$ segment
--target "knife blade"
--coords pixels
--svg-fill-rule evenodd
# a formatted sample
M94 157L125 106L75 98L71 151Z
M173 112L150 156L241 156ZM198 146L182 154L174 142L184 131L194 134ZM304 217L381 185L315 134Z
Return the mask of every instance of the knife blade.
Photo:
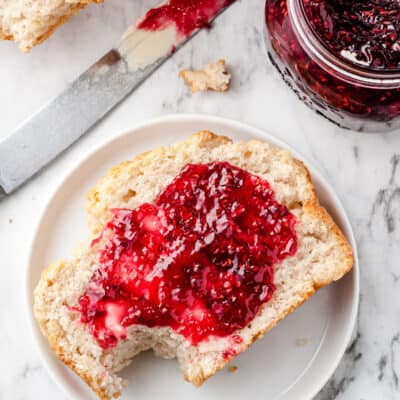
M73 82L60 94L22 124L10 135L0 142L0 197L10 194L75 142L133 91L178 49L195 35L202 28L197 28L185 35L180 35L173 23L154 31L138 28L148 13L124 34L118 46L107 53ZM215 0L218 5L209 15L208 22L212 22L216 17L232 4L233 0ZM161 4L150 11L157 10L169 2Z

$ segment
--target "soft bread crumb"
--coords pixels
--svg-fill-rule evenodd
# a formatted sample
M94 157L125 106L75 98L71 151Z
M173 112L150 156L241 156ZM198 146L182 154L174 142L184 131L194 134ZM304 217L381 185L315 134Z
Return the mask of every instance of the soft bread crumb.
M306 338L299 338L297 339L296 339L295 343L297 347L303 347L308 345L310 341L310 339Z
M277 200L288 208L297 218L296 230L299 242L296 254L275 265L274 280L276 287L273 297L261 307L256 317L244 328L233 333L244 340L235 347L236 354L242 352L310 297L318 289L340 278L352 268L353 262L351 247L330 216L320 205L309 174L305 166L286 151L259 141L236 143L225 137L202 131L177 144L156 149L138 156L132 161L124 162L116 166L87 194L87 208L92 237L96 237L110 218L109 209L117 207L134 208L145 202L153 202L157 195L178 174L182 167L189 163L207 163L213 161L226 161L268 180L275 193ZM170 328L150 328L140 325L134 325L127 328L127 340L120 340L115 348L102 350L84 325L79 323L79 316L73 309L98 265L97 245L90 247L90 237L88 242L81 245L69 260L55 263L44 270L34 294L34 311L41 329L59 359L79 375L102 400L118 397L126 383L117 373L128 365L133 357L141 351L152 349L157 356L164 358L177 358L185 378L196 386L200 386L205 380L226 366L233 358L227 359L224 355L226 349L233 349L230 337L211 338L194 346Z
M226 68L225 60L221 59L215 63L205 65L204 70L195 71L189 70L182 70L179 75L186 83L190 88L193 93L201 91L203 92L209 90L221 92L226 91L229 89L231 78L230 74Z
M47 39L56 29L90 3L99 3L104 0L17 0L0 0L0 39L7 40L13 40L19 43L20 49L26 52L31 50L35 46Z

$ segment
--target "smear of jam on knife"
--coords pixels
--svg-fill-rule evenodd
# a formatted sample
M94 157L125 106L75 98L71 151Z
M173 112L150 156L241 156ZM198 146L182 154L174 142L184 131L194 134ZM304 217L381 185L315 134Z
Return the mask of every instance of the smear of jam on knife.
M150 327L170 327L195 345L211 336L230 337L236 344L241 342L240 336L233 333L238 329L245 327L256 315L262 305L269 301L274 292L274 265L289 256L294 255L297 249L296 218L286 207L278 202L268 182L260 177L225 162L215 162L207 164L188 164L159 195L153 204L146 203L134 209L113 209L111 218L100 237L91 244L99 247L99 264L76 308L81 313L81 322L85 323L101 347L109 348L117 345L119 339L126 338L128 325L141 324Z
M145 15L142 20L138 23L137 28L145 30L154 31L162 30L174 24L178 33L186 38L197 29L209 27L209 21L219 13L223 9L236 0L171 0L158 7L150 9Z

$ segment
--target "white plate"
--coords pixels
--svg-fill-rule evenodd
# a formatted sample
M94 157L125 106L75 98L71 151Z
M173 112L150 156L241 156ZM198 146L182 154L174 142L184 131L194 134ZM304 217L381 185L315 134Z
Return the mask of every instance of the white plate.
M356 260L354 268L344 279L323 289L243 354L239 355L232 363L239 367L237 372L222 371L198 389L183 381L177 362L157 359L150 353L140 354L122 374L131 381L124 393L123 399L179 400L196 399L219 400L251 399L309 400L319 391L334 371L342 357L352 334L357 312L359 292L359 268ZM238 139L261 138L281 147L288 148L299 159L305 159L286 144L269 134L254 128L234 121L202 115L181 115L161 118L139 125L131 131L114 138L89 154L68 173L50 199L42 215L32 244L27 271L27 302L29 317L35 340L45 365L53 378L64 390L71 399L87 400L95 398L83 383L56 359L39 330L32 313L32 293L38 281L42 268L54 260L69 256L77 243L88 235L84 210L84 195L111 166L123 160L130 159L139 153L159 146L176 142L199 130L206 129ZM348 238L357 260L355 241L349 221L337 196L325 179L309 162L305 161L309 169L321 200L333 216Z

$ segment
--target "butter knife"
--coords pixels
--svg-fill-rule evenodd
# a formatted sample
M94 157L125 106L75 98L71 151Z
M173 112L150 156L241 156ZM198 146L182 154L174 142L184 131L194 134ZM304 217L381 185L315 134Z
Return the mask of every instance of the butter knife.
M119 103L134 90L178 49L199 31L198 27L182 35L174 22L166 23L155 29L142 28L143 22L149 14L153 17L170 2L164 3L152 9L124 34L118 46L106 54L73 82L60 94L27 120L10 135L0 142L0 197L10 194L70 146L114 108ZM233 3L233 0L215 0L214 10L207 9L207 23L211 21Z

